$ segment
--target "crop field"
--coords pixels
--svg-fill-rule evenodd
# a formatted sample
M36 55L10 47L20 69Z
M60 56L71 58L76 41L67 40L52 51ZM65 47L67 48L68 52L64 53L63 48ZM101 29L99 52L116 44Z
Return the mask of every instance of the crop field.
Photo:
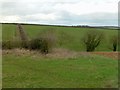
M98 28L78 27L66 27L52 26L30 25L22 25L29 39L34 39L35 37L39 37L44 31L48 32L49 30L56 38L57 43L54 47L51 52L47 54L43 54L41 53L37 50L30 50L21 48L7 49L2 50L2 59L3 75L2 82L3 88L117 88L118 86L118 51L114 52L109 48L111 44L110 43L110 37L114 35L117 35L118 31L119 30L109 29ZM100 44L95 50L94 52L86 52L86 49L84 43L82 42L82 38L86 32L91 31L93 30L103 32L104 36L104 37ZM12 40L14 39L16 34L17 26L12 24L3 24L2 27L2 39L3 41Z

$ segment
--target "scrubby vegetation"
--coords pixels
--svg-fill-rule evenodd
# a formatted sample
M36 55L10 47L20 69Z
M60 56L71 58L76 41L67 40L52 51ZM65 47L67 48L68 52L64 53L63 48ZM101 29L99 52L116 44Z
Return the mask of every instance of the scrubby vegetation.
M96 50L95 49L100 43L103 38L103 34L104 33L100 32L93 30L94 31L90 31L85 34L83 38L83 43L84 43L86 47L86 51L89 52Z
M110 44L112 45L112 50L115 51L117 50L117 36L114 36L114 33L117 34L116 30L111 30L111 32L115 32L113 33L110 33L115 37L110 37L112 38L110 43L107 45L107 41L106 43L104 36L108 36L105 32L105 30L95 30L95 28L85 28L89 30L82 30L82 35L80 30L73 30L74 32L71 32L71 30L57 30L59 29L54 27L53 28L49 26L48 28L44 28L42 31L40 30L35 33L37 33L36 36L32 37L31 37L29 33L35 31L36 31L36 29L32 31L27 29L29 29L28 27L26 30L26 28L19 24L18 23L17 28L14 33L15 33L13 38L5 41L3 36L3 41L2 48L5 49L19 48L23 48L33 50L40 50L43 54L43 52L47 53L51 51L53 47L54 48L58 47L74 49L81 51L81 50L85 50L89 52L97 50L101 47L101 48L105 48L103 49L108 50L106 49L110 50L105 46L108 46ZM74 33L75 31L76 33L76 35L71 34ZM75 28L71 27L73 29L77 29L79 28ZM64 28L60 27L58 28L63 29ZM80 37L76 36L80 34ZM108 37L106 40L109 41ZM69 27L65 27L67 28L69 29ZM70 32L65 32L68 31ZM100 43L103 42L102 44ZM98 47L99 45L100 47ZM102 51L102 49L100 50ZM3 28L4 30L4 27Z
M117 51L118 43L119 39L118 41L118 35L115 35L111 37L110 40L111 49L114 51Z
M106 37L102 39L102 43L98 44L100 45L95 48L95 51L112 51L112 49L109 49L108 46L112 45L109 41L110 37L116 35L118 32L118 30L113 30L97 28L81 27L65 27L49 26L42 26L36 25L38 26L30 25L23 25L21 26L25 28L23 28L25 33L27 34L24 34L28 36L26 37L30 40L37 38L40 38L41 34L43 37L44 35L48 37L47 38L51 39L56 42L55 43L52 47L55 48L64 48L76 51L86 51L86 49L85 45L81 39L84 37L87 32L91 32L93 30L102 32L105 36ZM18 34L15 36L16 31L18 31L18 29L16 25L8 24L3 24L3 42L6 41L12 40L15 41L19 41L18 39L16 40L16 36L19 37L19 34ZM49 35L46 34L50 33L49 34ZM46 33L47 32L49 33Z
M40 50L42 53L47 54L48 53L50 48L48 40L40 38L36 38L36 39L31 40L29 44L29 49L32 50Z
M15 33L15 38L14 36L13 40L3 41L2 44L2 49L10 49L19 48L23 48L32 50L36 50L41 51L41 53L45 54L49 53L52 48L56 43L56 41L57 37L55 36L53 31L51 30L46 30L40 33L39 36L38 36L34 38L28 39L28 36L22 26L23 25L18 24L17 27L17 29Z

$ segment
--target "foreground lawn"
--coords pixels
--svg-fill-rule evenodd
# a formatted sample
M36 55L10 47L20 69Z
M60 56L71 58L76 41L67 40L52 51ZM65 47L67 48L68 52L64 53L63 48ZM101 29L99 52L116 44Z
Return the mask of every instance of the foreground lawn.
M74 58L65 58L67 59L59 58L54 58L42 57L40 56L36 57L28 55L24 56L18 56L11 54L6 54L8 55L3 55L3 88L9 88L7 87L18 88L60 88L58 87L65 88L102 88L106 87L111 88L117 87L118 71L117 60L114 60L106 57L94 55L82 56Z

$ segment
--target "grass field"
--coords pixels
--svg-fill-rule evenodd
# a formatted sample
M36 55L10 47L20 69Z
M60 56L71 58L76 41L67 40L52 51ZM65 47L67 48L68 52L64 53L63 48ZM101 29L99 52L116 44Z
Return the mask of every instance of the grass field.
M51 52L46 55L44 55L37 51L31 51L23 49L19 49L3 50L2 56L3 68L3 88L56 88L117 88L118 86L118 61L117 52L113 52L108 48L110 44L109 45L109 40L111 36L116 34L119 32L116 30L107 29L93 28L85 28L80 27L78 28L72 27L68 27L46 26L24 25L23 24L24 29L29 37L30 38L34 38L44 31L47 30L52 30L54 34L58 37L62 34L66 32L65 37L59 38L63 41L63 45L56 45ZM103 40L100 45L96 48L95 52L91 53L85 52L85 48L82 42L81 43L81 39L87 31L91 31L92 30L96 30L104 32L105 36ZM3 38L2 39L3 41L7 40L11 40L15 37L15 33L17 29L17 26L12 24L3 24L2 27L2 34Z
M42 56L37 54L29 54L25 52L21 52L24 54L14 54L13 52L9 53L3 54L3 87L8 88L12 87L17 88L61 88L103 88L107 87L109 88L113 88L117 87L118 73L118 64L117 60L102 56L100 56L92 54L88 54L82 55L72 58L68 57L69 58L59 58L46 56Z
M110 47L110 43L109 40L111 36L116 34L119 32L116 30L105 29L93 28L86 28L78 27L80 28L70 27L63 27L47 26L43 26L27 25L23 25L24 29L29 37L30 38L35 38L35 37L40 35L40 32L47 30L53 30L53 32L54 32L56 36L58 36L63 33L64 33L68 34L64 37L60 39L64 42L64 44L60 46L58 44L57 47L71 49L71 50L80 51L85 51L85 48L82 41L81 40L81 39L87 31L95 30L102 31L104 34L104 38L100 45L100 47L99 45L96 49L96 51L112 51L107 47ZM2 25L3 31L2 33L3 37L3 41L5 40L9 40L13 39L15 35L15 31L17 30L17 26L12 24L4 24Z

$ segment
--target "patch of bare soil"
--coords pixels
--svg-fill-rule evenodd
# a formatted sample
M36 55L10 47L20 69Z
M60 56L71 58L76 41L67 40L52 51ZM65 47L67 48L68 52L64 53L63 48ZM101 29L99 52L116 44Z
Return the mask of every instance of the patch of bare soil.
M100 55L114 59L118 59L119 54L120 56L120 51L119 53L117 52L92 52L92 54L95 54Z

